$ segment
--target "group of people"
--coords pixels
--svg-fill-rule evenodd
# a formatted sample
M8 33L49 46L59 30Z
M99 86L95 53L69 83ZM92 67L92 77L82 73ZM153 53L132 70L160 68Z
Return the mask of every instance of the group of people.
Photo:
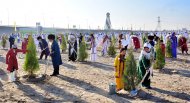
M16 35L16 36L13 34L9 36L10 48L6 56L6 63L8 66L7 71L10 73L16 73L18 69L18 64L16 56L17 56L17 53L22 52L24 55L27 51L29 53L31 52L27 50L28 40L29 36L32 36L34 40L36 47L37 51L39 51L38 49L40 48L41 53L40 54L39 61L40 59L41 61L45 54L45 60L47 60L48 56L50 56L52 60L54 70L51 76L55 76L59 75L59 65L63 64L62 63L60 51L60 47L62 40L61 41L62 37L61 36L57 36L52 34L48 35L39 35L33 34L35 35L31 35L25 34L27 35L23 36L23 41L20 37L19 39L20 41L16 41L18 36L21 37L18 35ZM70 34L69 33L67 42L69 46L68 49L68 60L71 61L75 61L77 60L78 50L80 44L85 36L86 35L79 34L81 35ZM97 49L96 49L98 44L97 37L94 36L94 34L90 34L90 37L85 40L85 42L90 44L91 52L90 60L93 62L95 62L97 58ZM107 35L104 35L102 39L101 45L103 45L102 51L102 55L105 56L107 54L108 42L109 42L108 39L109 39ZM21 44L22 43L20 50L17 46L18 43L19 45L21 40L22 41ZM48 38L48 42L47 40Z
M153 76L153 71L151 66L156 58L155 45L159 42L160 42L160 46L162 53L162 54L164 57L165 58L166 46L168 41L171 42L171 48L170 46L172 57L173 58L177 58L177 49L178 47L181 48L183 54L185 50L187 54L188 48L187 46L188 36L180 35L182 36L177 38L175 31L171 33L169 33L163 37L163 35L160 36L155 34L156 33L148 33L150 34L146 35L148 40L145 40L145 42L141 51L137 65L138 65L136 69L138 74L137 78L139 79L137 80L143 80L141 86L147 88L147 89L151 89L152 88L150 84L151 84L150 77ZM117 37L119 38L118 42L118 46L120 50L120 52L116 57L114 61L115 73L116 91L121 91L119 90L125 89L125 85L123 80L124 76L123 77L126 63L125 58L128 45L129 47L129 42L128 44L122 41L128 41L125 39L123 39L125 35L121 34ZM135 50L140 48L140 43L138 35L134 35L136 36L131 36L132 41L134 44L134 48ZM179 41L180 43L177 42ZM165 63L165 59L164 60Z
M67 42L69 46L68 49L68 60L71 61L76 61L78 56L78 49L83 39L85 40L86 44L90 44L90 59L92 62L96 62L97 58L97 48L98 46L102 47L101 53L103 57L107 55L109 44L110 46L111 39L114 35L115 36L117 41L118 41L118 47L120 51L120 54L116 56L114 63L115 69L115 73L117 88L118 91L124 88L122 77L125 66L125 59L126 51L128 50L129 46L132 46L135 51L141 48L141 42L142 34L140 35L130 35L126 33L127 35L122 34L118 35L114 34L110 35L107 35L103 33L94 34L86 35L81 34L77 35L72 33L68 35ZM177 58L178 39L175 33L169 33L166 35L162 35L162 41L160 35L149 33L148 35L148 39L143 46L143 48L139 57L138 67L137 71L138 69L139 78L142 79L146 73L147 72L149 72L147 76L148 77L153 74L152 73L150 69L152 60L155 60L155 56L156 57L154 48L156 43L160 40L163 55L165 55L166 42L171 40L172 56L173 58ZM34 39L36 45L39 45L41 52L39 59L40 60L42 59L45 54L45 59L47 59L49 55L50 56L51 56L53 64L54 71L51 76L54 76L59 75L59 67L62 63L60 51L59 47L62 41L62 37L61 36L57 36L50 34L52 35L31 35ZM18 49L15 42L15 38L12 34L9 39L10 45L10 49L7 54L6 59L8 66L7 70L10 72L15 71L13 70L18 70L18 64L16 58L17 53L20 52L26 53L31 51L27 51L28 39L28 35L25 35L23 40L20 38L16 41L19 42L22 40L22 45L21 49ZM185 50L187 54L187 39L184 35L179 39L180 43L180 46L182 50L182 54ZM150 79L146 77L142 85L146 87L147 88L151 88L150 83ZM36 46L37 48L38 50L38 46Z
M46 60L49 55L51 57L54 70L52 74L49 76L55 76L59 75L59 67L62 63L61 55L59 46L56 40L54 39L56 38L55 35L51 34L47 37L50 44L51 44L49 49L49 47L47 41L41 37L42 36L37 37L38 42L39 40L39 45L41 49L41 54L39 59L43 59L42 58L45 54L45 58ZM14 78L12 79L10 78L11 81L15 81L16 80L16 76L18 68L17 54L17 53L21 52L24 53L28 52L29 53L33 53L27 50L28 41L28 38L24 38L24 39L22 43L22 47L21 49L17 48L17 45L13 43L8 51L6 55L6 64L8 65L7 70L9 74L10 72L10 75L14 73ZM12 37L13 36L9 37L12 38ZM31 36L30 34L29 36Z

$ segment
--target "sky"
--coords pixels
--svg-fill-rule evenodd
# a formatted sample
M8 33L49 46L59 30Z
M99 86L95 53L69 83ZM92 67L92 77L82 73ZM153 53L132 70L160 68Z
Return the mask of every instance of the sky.
M185 28L190 29L190 0L0 0L0 25L14 25L14 22L16 22L16 25L27 26L35 26L36 22L40 22L42 26L48 27L52 27L71 28L76 24L76 28L85 29L85 28L89 29L96 29L100 28L103 29L105 24L106 17L106 13L109 12L113 30L114 29L123 29L144 30L155 30L157 25L157 17L160 16L161 20L161 26L162 30L165 29L178 29Z

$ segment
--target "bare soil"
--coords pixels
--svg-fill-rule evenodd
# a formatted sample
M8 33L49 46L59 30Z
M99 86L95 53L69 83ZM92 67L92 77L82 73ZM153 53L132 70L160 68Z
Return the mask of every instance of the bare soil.
M114 71L113 66L114 58L108 57L101 57L99 53L98 57L97 62L90 62L88 59L87 62L72 62L68 61L68 54L62 54L63 65L61 65L60 70L60 75L56 77L52 77L48 76L45 81L37 82L29 82L25 81L22 77L27 74L23 71L22 67L24 63L24 59L18 59L19 65L19 72L20 82L13 82L11 83L6 80L8 76L6 70L5 57L8 50L0 50L0 78L2 79L0 82L0 102L5 103L35 103L39 102L44 103L60 103L64 102L79 103L86 103L84 102L93 103L125 103L132 102L137 103L162 102L171 102L186 103L190 102L190 55L183 55L179 53L177 59L166 58L166 67L162 70L154 70L154 76L151 81L152 81L151 86L152 84L153 89L149 90L142 88L138 96L134 98L130 96L127 91L122 91L118 93L120 94L110 95L108 94L109 90L109 84L114 81ZM47 69L47 75L51 74L53 70L51 63L47 66L45 60L40 61L40 71L36 74L43 74L46 67ZM139 53L134 52L135 58L138 59Z

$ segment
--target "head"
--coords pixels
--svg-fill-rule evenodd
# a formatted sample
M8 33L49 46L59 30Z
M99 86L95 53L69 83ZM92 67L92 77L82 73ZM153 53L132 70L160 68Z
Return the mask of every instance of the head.
M48 37L49 42L51 42L52 43L55 39L55 35L51 34L49 34Z
M93 33L89 35L92 36L90 37L94 38L94 34Z
M144 50L146 53L150 53L150 51L151 45L149 43L145 43L144 46Z
M126 50L127 49L123 48L120 50L120 54L124 56L126 54Z
M41 35L40 37L39 35L37 38L38 41L41 41L42 39Z
M144 51L148 53L150 52L150 49L148 47L144 47Z
M123 38L123 34L120 34L119 37L121 40Z
M175 32L174 33L173 31L172 36L175 36Z
M160 43L163 44L163 40L160 40Z

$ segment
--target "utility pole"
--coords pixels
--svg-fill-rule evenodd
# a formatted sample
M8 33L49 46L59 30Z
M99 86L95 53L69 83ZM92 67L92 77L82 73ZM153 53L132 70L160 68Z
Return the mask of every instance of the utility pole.
M155 31L161 31L161 23L160 16L158 16L158 20L157 23L158 23Z

